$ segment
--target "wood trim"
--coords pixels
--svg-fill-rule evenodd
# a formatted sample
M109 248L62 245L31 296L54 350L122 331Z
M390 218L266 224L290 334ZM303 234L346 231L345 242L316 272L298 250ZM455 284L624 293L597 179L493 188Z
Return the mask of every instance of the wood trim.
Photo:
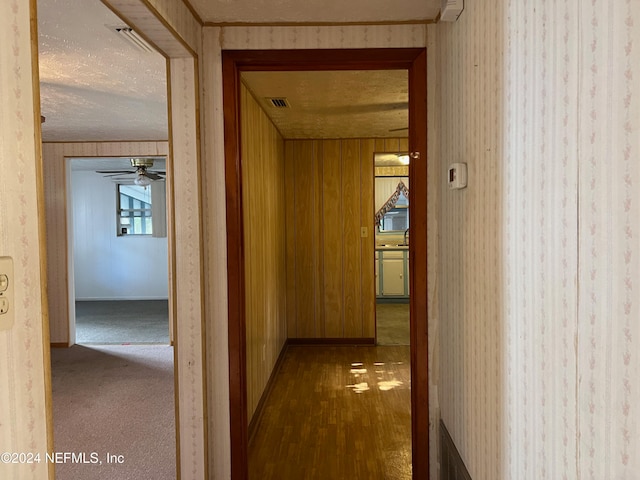
M375 338L289 338L287 341L289 345L321 346L342 345L375 345Z
M167 139L162 140L91 140L75 141L71 140L67 141L43 141L42 144L105 144L112 143L116 144L121 143L168 143ZM92 155L92 157L101 157L98 155ZM73 156L69 157L72 158Z
M227 257L229 364L229 381L231 456L231 479L236 480L248 480L248 437L246 375L246 353L245 348L246 340L244 258L244 236L243 227L240 153L241 149L240 140L239 110L240 104L239 71L235 60L223 50L222 54L223 84L223 99L226 204L227 240Z
M174 384L174 410L176 453L176 462L175 469L176 479L180 480L181 476L180 422L180 396L178 364L178 349L174 342L178 329L177 323L176 278L176 250L174 177L173 170L173 142L168 142L168 153L166 157L165 169L167 173L165 181L166 189L167 226L168 260L169 278L168 285L169 289L168 304L170 315L171 331L170 341L173 351L174 372L173 376ZM171 63L168 57L165 62L166 66L167 111L169 120L168 125L169 139L173 136L171 81Z
M187 8L191 13L195 19L200 25L200 26L204 26L204 22L199 14L192 5L190 1L188 0L182 0L185 5Z
M411 377L412 413L412 453L414 478L426 480L429 476L429 421L428 340L428 250L427 221L428 217L427 200L428 169L427 164L427 115L426 50L423 50L415 59L409 71L409 152L418 153L420 158L411 160L409 168L410 186L409 203L411 207L410 225L411 239L409 248L410 292Z
M47 451L52 452L54 448L54 441L53 404L50 344L50 326L48 304L48 291L46 225L46 215L38 215L40 270L40 281L42 322L41 326L42 336L43 373L47 445ZM45 213L45 188L42 137L42 120L40 101L40 87L38 53L38 37L37 4L36 0L30 0L29 6L30 14L30 32L33 96L34 134L36 169L36 190L38 210ZM55 478L55 468L51 463L48 467L48 478Z
M263 415L264 411L264 406L273 388L276 375L279 373L290 341L287 340L281 350L259 401L257 405L248 427L248 445L252 442Z
M409 69L414 59L426 49L423 48L367 48L363 49L318 49L310 51L302 49L290 50L223 50L223 57L232 62L238 71L293 71L348 70L386 70Z
M459 452L442 419L440 419L440 459L441 465L440 476L440 480L472 480L467 468Z
M422 159L412 163L409 175L421 181L412 181L411 200L414 211L411 223L413 243L410 247L411 305L412 438L413 448L413 478L426 480L429 476L429 441L427 295L427 254L426 135L427 131L426 98L426 48L393 48L389 49L293 50L228 50L222 52L223 97L227 239L227 259L229 322L229 368L231 475L232 480L248 480L248 435L246 393L244 258L239 111L239 71L348 70L391 69L406 69L409 73L409 139L410 151L420 152Z
M70 348L71 345L69 343L63 342L53 342L55 343L50 343L50 347L53 348Z
M410 25L424 25L435 24L439 19L439 13L436 19L419 19L409 20L387 21L364 21L342 22L296 22L292 21L276 22L213 22L207 21L203 23L203 27L325 27L364 26L387 26ZM187 1L184 2L188 5Z

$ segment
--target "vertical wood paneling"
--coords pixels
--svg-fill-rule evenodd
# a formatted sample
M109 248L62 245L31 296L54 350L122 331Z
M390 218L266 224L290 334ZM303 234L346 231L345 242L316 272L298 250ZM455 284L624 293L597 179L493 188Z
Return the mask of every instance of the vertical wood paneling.
M298 335L297 312L297 301L295 293L296 289L296 218L295 213L296 209L295 184L295 144L290 142L285 142L285 178L289 180L286 195L285 210L286 214L285 218L287 258L286 265L286 290L287 334L288 338L296 338Z
M360 152L360 226L367 228L367 236L360 239L361 255L361 299L363 337L372 338L376 337L375 328L375 274L374 259L375 253L374 209L374 159L375 141L371 139L363 139L360 143L361 147Z
M289 238L285 224L285 184L289 185L296 200L311 203L313 193L310 189L311 177L303 192L298 186L286 181L285 172L285 153L283 140L273 125L246 88L241 86L242 155L245 275L247 415L251 419L263 393L286 338L287 304L285 298L288 283L285 259L285 246ZM297 316L301 311L309 313L313 326L313 278L308 274L306 303L296 306ZM296 259L294 273L299 268L311 269L306 259ZM298 153L294 150L291 154L295 170ZM294 231L293 243L308 240L296 238L298 229Z
M344 333L343 282L343 251L342 247L343 237L341 229L343 222L344 210L342 178L342 155L341 142L337 140L324 140L323 145L323 217L324 229L323 233L324 255L323 265L324 271L325 336L331 338L343 337Z
M324 281L324 251L325 247L323 242L325 225L322 216L324 195L323 188L323 166L324 150L322 141L313 141L315 155L314 158L315 169L314 174L314 190L315 194L314 203L314 232L313 236L314 242L314 246L313 250L315 266L314 277L316 328L316 335L320 337L326 337L325 328Z
M407 146L407 138L388 139L285 140L287 178L289 183L287 208L288 338L375 338L374 231L374 152L395 152ZM361 237L361 227L367 228L367 237Z
M317 335L316 329L315 306L315 260L314 249L316 242L314 227L315 221L314 213L316 160L314 148L314 142L300 142L295 144L295 179L292 183L292 187L295 188L295 204L296 234L295 245L307 246L303 249L295 248L295 254L296 281L295 286L296 291L297 331L300 338L313 337Z
M361 190L360 167L360 140L342 140L342 173L343 221L341 242L343 251L343 300L344 322L344 337L359 338L363 336L361 296L362 292L361 283L361 252L360 229L360 204Z

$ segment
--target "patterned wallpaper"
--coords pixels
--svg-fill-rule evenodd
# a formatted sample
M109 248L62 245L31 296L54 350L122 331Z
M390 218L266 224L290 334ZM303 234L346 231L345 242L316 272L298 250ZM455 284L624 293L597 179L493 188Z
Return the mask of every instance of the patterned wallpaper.
M458 23L438 26L441 168L454 161L466 161L469 166L469 188L451 193L441 181L440 215L441 401L443 417L474 479L627 479L638 478L640 438L634 405L639 405L640 362L633 345L640 332L633 280L638 277L637 239L638 167L640 102L634 94L639 80L633 75L638 59L640 2L572 1L568 2L496 0L490 6L468 2Z
M583 67L578 76L578 136L579 244L577 340L578 402L578 471L581 479L640 479L640 357L638 343L640 336L640 305L637 298L640 272L640 245L638 239L640 231L640 162L640 2L633 0L612 2L594 0L590 2L569 2L576 6L570 13L578 25L583 46L577 59Z
M504 313L502 305L504 294L501 251L504 204L502 196L503 148L501 141L500 94L502 90L501 49L497 47L502 20L495 10L474 2L466 2L463 16L454 24L437 25L437 82L440 117L439 127L440 171L445 172L449 163L464 162L468 165L469 186L462 190L448 190L444 173L438 178L440 243L439 254L440 377L438 387L442 417L474 480L504 478L502 468L504 412L502 408L504 395L503 338Z
M9 306L15 312L15 321L12 329L0 331L0 452L39 452L43 457L49 444L51 426L44 407L51 396L49 377L49 354L46 327L46 297L42 291L46 281L42 277L44 230L38 214L42 206L38 190L42 182L39 149L35 140L40 134L36 120L40 109L34 98L32 74L30 17L30 1L7 0L0 3L0 101L0 179L0 255L13 257L14 276L8 280L14 285L14 297ZM1 461L0 466L0 478L31 479L48 478L47 462L14 464Z

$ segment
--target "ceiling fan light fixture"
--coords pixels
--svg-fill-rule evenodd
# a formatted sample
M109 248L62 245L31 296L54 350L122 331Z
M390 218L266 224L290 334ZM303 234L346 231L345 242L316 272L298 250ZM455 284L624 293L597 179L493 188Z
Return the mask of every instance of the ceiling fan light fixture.
M398 158L399 162L404 165L409 165L410 161L410 158L408 154L401 154L403 155L399 155Z
M146 187L150 185L151 181L148 177L141 173L139 173L136 177L134 181L134 184L139 186Z

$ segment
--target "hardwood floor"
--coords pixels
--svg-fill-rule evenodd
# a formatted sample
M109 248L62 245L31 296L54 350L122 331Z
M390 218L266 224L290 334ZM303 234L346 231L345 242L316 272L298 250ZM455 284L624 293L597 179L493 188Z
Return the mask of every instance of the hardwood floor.
M332 479L411 480L411 428L410 363L409 346L289 346L266 403L255 434L249 447L250 480L282 479L287 480Z

